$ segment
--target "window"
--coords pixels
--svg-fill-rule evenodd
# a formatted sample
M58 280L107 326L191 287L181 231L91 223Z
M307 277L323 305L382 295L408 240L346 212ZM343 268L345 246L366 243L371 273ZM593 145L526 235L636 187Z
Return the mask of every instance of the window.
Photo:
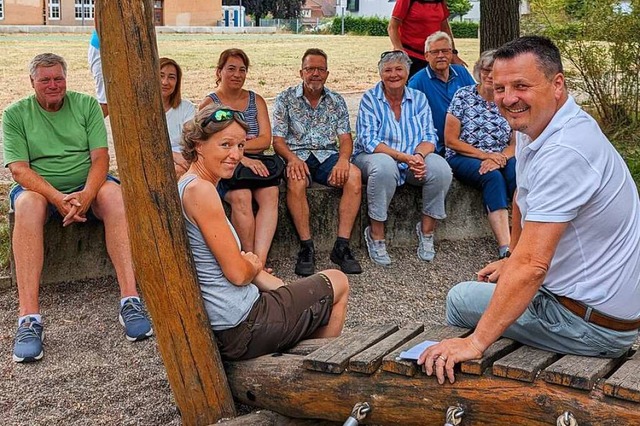
M59 20L61 16L60 0L49 0L48 3L48 19L53 20Z
M358 12L359 10L359 0L348 0L346 9L350 12Z
M301 12L301 16L304 18L310 18L311 16L311 12L313 12L309 9L303 9Z
M77 20L90 19L94 19L94 8L95 0L75 0L75 19Z
M3 19L4 19L4 0L0 0L0 20Z

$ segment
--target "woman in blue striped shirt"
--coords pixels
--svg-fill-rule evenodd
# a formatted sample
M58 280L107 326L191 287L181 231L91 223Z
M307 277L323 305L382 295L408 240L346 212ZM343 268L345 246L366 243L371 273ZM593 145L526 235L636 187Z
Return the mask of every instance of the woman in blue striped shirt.
M430 262L435 255L433 234L436 226L436 220L446 218L444 203L452 178L451 169L443 158L434 153L437 138L427 98L422 92L406 87L411 61L404 51L383 52L378 65L381 81L363 95L359 109L356 126L357 138L354 146L353 163L359 167L367 184L368 213L370 222L364 233L370 258L379 265L387 266L392 263L386 249L384 224L389 206L397 187L406 183L422 187L422 220L415 225L418 238L418 258Z

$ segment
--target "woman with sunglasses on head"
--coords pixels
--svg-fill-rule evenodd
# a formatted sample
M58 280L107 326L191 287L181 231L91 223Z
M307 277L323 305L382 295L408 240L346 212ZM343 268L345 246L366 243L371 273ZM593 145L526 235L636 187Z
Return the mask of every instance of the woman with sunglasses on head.
M409 78L429 64L425 59L425 42L428 36L438 31L443 31L449 35L453 42L453 35L448 20L450 13L445 0L397 0L390 18L387 30L394 49L403 50L411 57L412 63L410 69ZM459 56L454 44L452 42L453 54L452 63L466 66L467 65Z
M368 215L371 224L363 231L369 255L374 262L382 266L391 265L391 259L386 249L385 228L389 206L397 188L405 183L422 187L421 221L417 223L415 229L418 239L417 256L424 261L432 261L435 255L434 238L436 220L445 218L445 198L452 180L451 170L443 158L435 153L436 134L427 98L422 92L406 87L411 60L403 50L382 53L378 66L381 81L373 88L365 92L360 103L356 125L357 138L354 145L353 162L360 169L367 186Z
M181 90L182 70L175 60L163 56L160 61L161 96L165 113L175 170L178 178L188 169L188 163L183 157L181 153L180 142L183 124L194 117L195 111L195 105L181 97Z
M454 95L448 109L444 133L446 150L445 157L452 169L455 177L464 183L482 191L483 201L488 217L488 221L497 241L499 259L509 257L510 234L508 208L516 188L515 134L504 117L500 113L494 99L492 72L494 51L490 50L482 53L473 70L474 78L481 83L460 88Z
M227 49L220 54L216 69L216 89L201 102L199 109L211 104L225 105L244 113L248 126L247 139L245 150L246 154L261 154L271 146L271 127L266 104L263 98L254 92L243 88L249 66L249 59L245 52L240 49ZM231 207L231 221L237 230L243 250L254 252L266 266L267 256L276 230L278 214L279 179L275 180L266 187L242 188L234 189L240 185L233 178L221 182L218 188L221 196ZM256 175L265 178L269 177L270 171L262 161L245 156L241 164ZM254 217L253 204L255 198L258 210Z
M239 240L234 227L227 219L216 187L221 179L230 178L243 156L248 126L240 112L215 105L209 105L198 112L193 120L185 124L182 140L183 155L191 165L178 184L188 235L204 304L222 356L227 359L246 359L285 349L308 337L334 337L340 334L345 320L349 288L347 277L339 270L328 270L286 285L278 278L264 271L262 262L256 254L240 250Z

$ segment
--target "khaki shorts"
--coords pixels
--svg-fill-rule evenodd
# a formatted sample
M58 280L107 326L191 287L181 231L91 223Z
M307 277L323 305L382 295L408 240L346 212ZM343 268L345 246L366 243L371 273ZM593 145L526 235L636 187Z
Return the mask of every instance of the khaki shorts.
M320 327L327 325L331 315L334 295L330 280L324 274L315 274L269 292L263 292L252 308L246 320L233 328L215 332L221 356L226 359L235 360L248 359L275 352L281 352L293 346L298 342L308 337Z

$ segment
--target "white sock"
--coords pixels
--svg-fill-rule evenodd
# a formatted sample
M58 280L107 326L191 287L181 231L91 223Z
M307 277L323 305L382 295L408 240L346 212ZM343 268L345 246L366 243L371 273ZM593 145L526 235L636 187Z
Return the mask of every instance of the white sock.
M32 320L41 324L42 324L42 318L40 314L27 314L27 315L19 317L18 320L18 326L19 326L24 322L31 318Z
M136 296L129 296L125 297L120 300L120 304L121 308L123 307L127 300L132 299L137 301L140 302L140 298Z

